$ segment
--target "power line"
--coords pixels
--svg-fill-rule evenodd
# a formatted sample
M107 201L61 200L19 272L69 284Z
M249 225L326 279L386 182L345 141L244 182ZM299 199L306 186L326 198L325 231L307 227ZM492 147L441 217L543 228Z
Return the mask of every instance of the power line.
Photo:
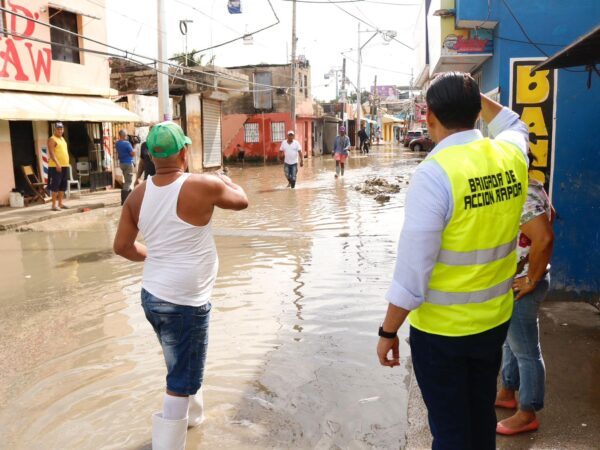
M160 63L176 69L186 69L192 72L200 73L206 75L235 81L246 82L252 85L278 89L288 89L290 86L278 86L252 82L250 81L220 73L218 74L204 71L171 63L167 61L161 61L155 58L142 55L122 49L100 41L82 35L46 22L31 18L15 12L1 6L0 5L0 10L21 18L34 22L47 27L59 30L64 33L72 35L111 49L125 53L126 58L130 55L151 61L155 64ZM85 49L78 47L73 47L84 51ZM49 44L54 45L55 43L49 42Z
M280 20L271 2L271 0L267 0L276 20L276 22L269 25L261 28L250 33L245 33L245 34L235 38L210 47L191 52L190 55L192 57L199 53L216 48L227 45L236 41L240 40L271 28L279 24ZM190 5L186 5L197 11L200 11ZM179 3L183 3L180 0Z
M518 19L510 6L506 0L501 0L504 5L529 43L533 46L543 55L549 58L549 55L536 43L531 39L524 27ZM588 72L585 70L580 70L564 68L564 70L575 73L579 73Z
M375 66L366 64L360 64L364 67L366 67L370 68L387 72L395 73L405 75L411 75L411 73L399 71L397 71L385 68ZM355 63L357 63L357 61L351 57L346 55L345 53L342 53L346 58Z
M378 32L382 32L379 28L367 22L361 18L357 16L346 10L331 0L327 0L328 2L348 15L349 15L360 22L370 27L375 29ZM399 40L395 37L391 39L397 42L411 50L415 49L411 47Z

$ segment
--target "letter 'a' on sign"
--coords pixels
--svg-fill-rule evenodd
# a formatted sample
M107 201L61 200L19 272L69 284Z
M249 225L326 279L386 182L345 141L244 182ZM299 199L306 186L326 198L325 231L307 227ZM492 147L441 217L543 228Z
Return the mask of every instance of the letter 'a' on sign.
M539 137L544 136L548 136L548 131L545 124L542 108L538 107L524 107L521 116L521 120L528 126L529 132L534 134Z
M522 104L534 104L543 103L548 97L550 93L550 84L548 78L549 70L542 70L531 73L531 69L535 66L522 65L517 67L516 102Z

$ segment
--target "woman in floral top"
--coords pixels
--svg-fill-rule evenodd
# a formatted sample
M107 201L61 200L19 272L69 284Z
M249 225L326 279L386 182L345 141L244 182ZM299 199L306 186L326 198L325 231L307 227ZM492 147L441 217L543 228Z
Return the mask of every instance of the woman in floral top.
M519 408L514 415L497 423L497 434L510 435L538 429L539 423L536 417L536 412L543 408L544 400L545 368L539 340L538 310L549 289L550 276L549 272L553 241L552 223L554 218L554 210L542 184L530 177L527 196L522 215L517 250L519 261L513 287L515 294L515 305L506 341L503 348L502 375L502 387L496 398L496 406L511 409ZM518 404L515 395L519 391L519 400Z

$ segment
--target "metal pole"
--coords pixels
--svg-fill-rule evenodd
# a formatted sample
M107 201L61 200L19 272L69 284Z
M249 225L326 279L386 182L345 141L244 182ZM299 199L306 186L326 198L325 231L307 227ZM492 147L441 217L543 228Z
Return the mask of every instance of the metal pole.
M296 0L293 0L292 5L293 8L292 13L292 45L291 68L291 90L292 94L291 101L291 126L293 131L297 130L296 129L296 39Z
M358 34L357 57L357 86L356 84L357 92L357 101L356 124L355 129L356 133L360 132L361 126L361 106L362 102L361 93L360 81L361 61L360 31L360 21L358 24ZM357 148L359 143L358 133L355 141Z
M345 128L346 123L345 122L345 113L346 97L345 90L346 68L346 58L343 58L342 75L342 90L343 94L342 99L342 108L341 114L342 124Z
M167 73L168 69L162 62L166 59L167 40L166 31L166 22L164 0L157 0L157 17L158 39L158 71L157 75L158 79L159 121L166 121L172 119L169 103L169 92L168 77Z

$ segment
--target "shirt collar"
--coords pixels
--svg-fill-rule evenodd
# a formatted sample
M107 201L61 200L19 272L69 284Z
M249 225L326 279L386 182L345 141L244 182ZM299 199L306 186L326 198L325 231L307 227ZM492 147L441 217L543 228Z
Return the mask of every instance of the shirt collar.
M477 129L471 129L473 130L468 130L451 134L438 143L432 150L429 154L428 158L445 148L456 145L461 145L469 143L483 138L482 133Z

